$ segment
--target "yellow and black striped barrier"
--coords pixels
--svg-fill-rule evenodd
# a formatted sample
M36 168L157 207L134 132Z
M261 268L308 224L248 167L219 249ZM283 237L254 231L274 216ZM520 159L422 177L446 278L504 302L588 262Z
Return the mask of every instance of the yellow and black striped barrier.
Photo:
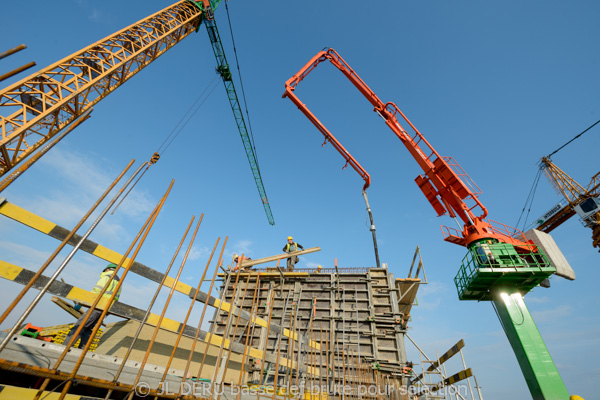
M79 303L89 307L95 300L98 294L62 282L54 281L47 292ZM0 260L0 277L23 285L27 284L34 275L34 272ZM229 349L230 345L233 352L242 355L245 351L245 346L240 343L232 342L216 334L210 335L206 331L201 330L198 336L200 342L207 343L210 336L210 344L219 347L223 343L224 349ZM110 308L109 313L124 318L142 322L146 312L141 309L116 301ZM160 327L178 334L183 329L182 335L193 338L195 337L197 329L188 325L184 325L174 320L163 317ZM258 349L249 347L246 354L257 359L263 359L263 352ZM42 289L48 281L48 277L41 275L32 287L36 289ZM156 326L159 320L159 315L150 312L146 324ZM296 363L280 356L280 365L285 367L296 368ZM102 310L106 308L109 298L104 296L98 303L97 308ZM277 356L268 353L265 358L268 362L276 362ZM308 367L308 373L318 377L318 369Z
M4 199L0 199L0 214L23 224L58 240L62 241L68 236L69 230L13 204ZM266 320L253 316L248 312L232 306L229 302L222 302L216 298L200 291L195 299L216 308L222 303L221 309L226 312L231 312L235 317L239 314L241 318L250 321L254 321L257 326L267 328L268 324ZM79 249L98 257L110 263L118 264L123 256L117 252L107 248L86 238ZM164 274L135 261L129 270L134 273L157 283L162 281ZM303 340L302 336L283 328L272 322L269 330L277 333L283 331L283 336L297 340ZM196 289L182 282L178 282L174 290L193 298ZM176 280L167 275L163 286L171 288ZM82 237L76 234L70 239L69 244L75 246ZM309 346L320 351L320 346L316 341L308 340Z

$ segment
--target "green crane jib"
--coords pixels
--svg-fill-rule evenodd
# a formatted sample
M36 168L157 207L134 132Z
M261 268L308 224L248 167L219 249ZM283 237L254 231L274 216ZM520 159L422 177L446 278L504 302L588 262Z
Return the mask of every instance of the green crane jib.
M246 125L232 78L232 74L227 61L220 37L213 15L213 11L219 4L221 0L210 1L210 7L205 7L202 1L191 1L203 11L203 21L207 29L208 34L218 66L216 70L220 75L223 81L233 113L254 178L262 203L270 225L275 224L262 179L256 155ZM208 1L203 2L208 4Z

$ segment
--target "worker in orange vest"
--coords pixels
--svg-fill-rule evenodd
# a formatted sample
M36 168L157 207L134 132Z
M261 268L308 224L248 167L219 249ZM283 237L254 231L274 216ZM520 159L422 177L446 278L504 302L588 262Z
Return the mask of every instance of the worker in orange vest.
M288 236L287 240L287 244L283 247L283 251L287 253L298 251L301 249L304 250L303 246L293 241L293 237L292 236ZM295 264L299 262L299 258L298 256L294 256L294 257L287 258L287 270L289 271L293 271Z

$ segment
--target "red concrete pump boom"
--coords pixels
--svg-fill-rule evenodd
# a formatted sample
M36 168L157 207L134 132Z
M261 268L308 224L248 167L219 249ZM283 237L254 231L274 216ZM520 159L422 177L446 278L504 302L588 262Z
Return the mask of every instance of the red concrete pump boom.
M346 76L373 106L376 113L384 119L386 123L406 147L425 173L414 179L439 216L447 214L461 219L464 226L462 232L446 227L442 227L445 241L465 246L481 239L494 239L530 251L531 246L519 230L486 220L487 210L477 197L481 192L460 166L450 157L442 157L438 153L395 104L391 102L384 103L378 97L334 49L326 49L317 54L296 74L286 82L284 97L288 97L307 117L344 157L348 163L365 179L365 189L370 183L370 178L364 169L335 138L310 110L298 98L294 93L296 86L321 62L328 60ZM407 132L398 121L398 114L409 125L412 133Z

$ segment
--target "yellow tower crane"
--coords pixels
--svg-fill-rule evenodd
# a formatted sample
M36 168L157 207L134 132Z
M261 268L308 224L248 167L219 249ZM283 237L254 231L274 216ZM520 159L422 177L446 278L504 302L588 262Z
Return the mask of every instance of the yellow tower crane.
M258 191L269 222L273 226L274 221L260 172L253 144L248 133L227 61L212 13L222 0L180 0L174 4L95 43L47 67L20 81L0 90L0 178L11 172L0 184L0 192L67 133L88 118L93 106L194 31L204 22L218 63L217 72L221 75Z
M553 163L549 157L543 157L541 161L541 167L550 182L559 195L563 196L565 200L561 202L552 208L545 214L536 221L539 225L536 229L548 233L576 214L579 216L580 220L584 226L593 230L593 246L600 249L600 171L593 176L586 189Z

